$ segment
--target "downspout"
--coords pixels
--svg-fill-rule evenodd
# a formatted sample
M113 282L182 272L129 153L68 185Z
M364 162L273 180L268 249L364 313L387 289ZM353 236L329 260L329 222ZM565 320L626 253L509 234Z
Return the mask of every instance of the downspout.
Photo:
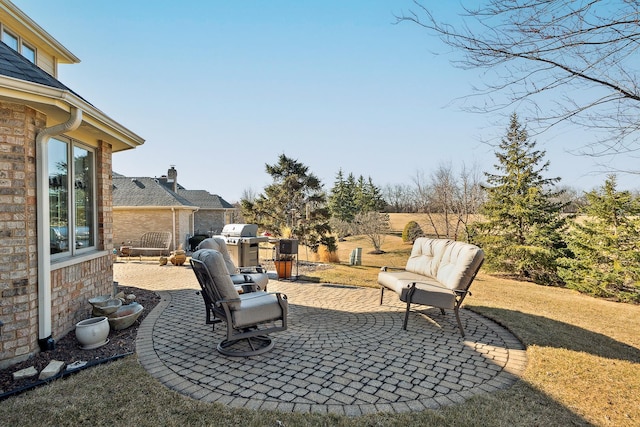
M42 351L54 349L55 342L52 337L52 317L51 310L52 306L50 250L50 237L49 196L48 192L49 188L48 153L47 144L51 137L75 130L79 127L82 121L82 110L72 106L68 121L42 130L36 137L36 169L37 183L36 188L37 210L37 243L38 277L38 343Z

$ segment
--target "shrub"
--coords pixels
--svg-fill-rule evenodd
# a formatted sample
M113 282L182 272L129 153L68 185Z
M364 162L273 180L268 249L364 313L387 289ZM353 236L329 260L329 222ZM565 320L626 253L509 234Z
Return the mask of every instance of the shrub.
M417 238L425 235L419 224L415 221L409 221L405 226L403 230L402 237L403 242L409 242L414 243Z
M337 250L330 251L326 246L320 246L318 250L318 258L320 262L327 263L339 263L340 261Z

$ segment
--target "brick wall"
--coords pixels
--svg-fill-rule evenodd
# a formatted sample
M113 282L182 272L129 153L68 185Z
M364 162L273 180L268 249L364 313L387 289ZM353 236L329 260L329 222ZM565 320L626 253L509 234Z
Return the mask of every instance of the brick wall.
M97 201L98 199L97 215L98 247L110 251L114 248L113 234L113 204L112 187L113 183L112 178L112 149L111 145L103 141L99 141L96 154L97 164Z
M201 209L194 214L196 234L208 234L211 230L215 234L220 234L225 224L225 211Z
M87 299L97 296L111 294L113 287L113 257L109 254L105 256L51 271L52 307L52 336L56 340L73 330L77 322L91 317L91 306Z
M181 209L177 208L172 212L170 208L166 208L156 209L152 208L146 209L133 209L121 208L113 210L113 241L115 247L120 247L124 241L125 245L131 242L135 244L145 232L156 231L164 231L174 233L174 219L175 221L175 237L176 247L184 243L185 235L191 232L191 210ZM173 243L169 250L174 250Z
M37 313L37 251L36 228L36 155L35 138L37 134L46 125L46 116L28 107L10 103L0 102L0 252L2 256L0 266L0 320L4 324L0 330L0 361L27 355L37 347L38 330Z
M0 368L38 351L38 269L37 246L36 139L37 133L46 127L46 116L26 106L10 103L0 102L0 253L2 261L0 265L0 320L4 324L0 329ZM111 293L113 281L112 255L108 252L91 259L85 258L76 264L58 268L53 264L51 275L52 297L52 336L57 340L73 329L76 322L88 317L90 313L89 297ZM97 142L98 249L110 250L113 244L112 207L111 145L104 142Z

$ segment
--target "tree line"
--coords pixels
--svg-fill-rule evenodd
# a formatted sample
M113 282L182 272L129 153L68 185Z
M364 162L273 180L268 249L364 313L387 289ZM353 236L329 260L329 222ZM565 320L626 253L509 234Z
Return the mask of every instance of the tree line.
M495 150L496 159L495 170L481 173L475 168L464 168L456 175L450 165L441 165L427 179L422 173L414 176L412 193L417 212L426 213L436 237L467 241L482 247L486 254L485 268L491 272L508 274L543 285L566 286L599 296L625 301L640 302L640 198L628 191L617 191L615 175L609 175L602 187L583 194L578 198L559 185L560 177L545 177L549 165L545 151L539 150L514 112L505 135ZM339 170L332 188L327 192L318 178L299 161L282 154L275 165L266 165L266 170L272 177L273 183L265 187L262 194L241 199L241 209L245 221L255 223L275 236L282 236L285 230L298 238L315 253L323 245L330 251L337 250L337 241L351 235L363 235L370 239L375 252L382 252L383 239L389 232L389 212L394 210L393 202L371 178L357 177ZM421 234L414 229L410 232L412 240Z

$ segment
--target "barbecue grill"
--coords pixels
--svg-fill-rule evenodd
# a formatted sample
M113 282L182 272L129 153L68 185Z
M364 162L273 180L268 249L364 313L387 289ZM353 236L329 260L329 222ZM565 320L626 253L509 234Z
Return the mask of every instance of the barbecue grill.
M255 266L259 265L259 243L268 241L268 237L264 236L257 236L258 226L255 224L228 224L223 227L220 237L224 239L230 254L235 263L239 268Z

